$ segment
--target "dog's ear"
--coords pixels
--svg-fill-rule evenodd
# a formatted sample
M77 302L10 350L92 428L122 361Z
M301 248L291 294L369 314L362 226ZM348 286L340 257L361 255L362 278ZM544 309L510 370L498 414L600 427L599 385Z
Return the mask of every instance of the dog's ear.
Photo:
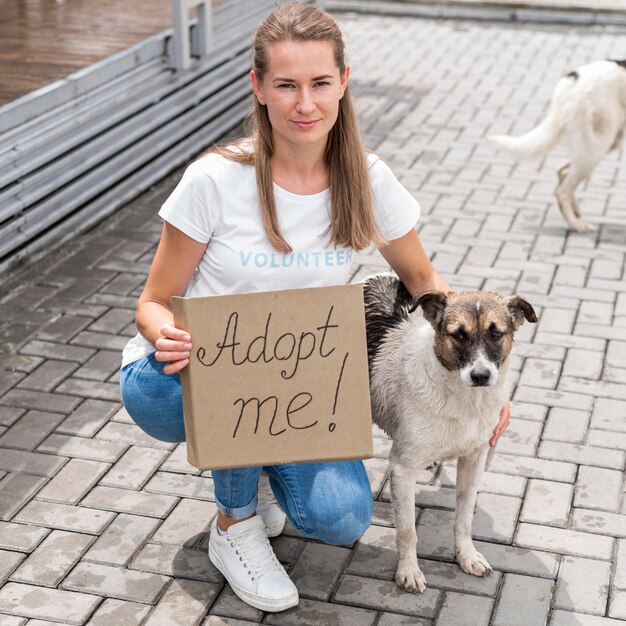
M419 307L422 307L425 319L434 326L440 323L443 318L444 311L447 303L447 295L439 291L430 291L422 294L418 297L414 298L413 303L409 311L410 313L414 311Z
M513 295L505 298L505 302L509 311L513 324L515 331L525 320L532 323L536 323L538 320L533 308L527 300L517 295Z

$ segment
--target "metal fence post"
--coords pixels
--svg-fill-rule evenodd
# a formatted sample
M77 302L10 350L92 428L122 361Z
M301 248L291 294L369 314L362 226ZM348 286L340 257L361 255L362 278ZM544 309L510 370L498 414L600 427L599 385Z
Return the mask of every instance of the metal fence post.
M174 37L172 50L173 54L173 64L176 70L188 69L191 64L191 55L202 57L208 54L211 47L212 31L212 0L173 0ZM193 50L190 49L190 29L189 10L195 7L197 8L197 20L193 45Z

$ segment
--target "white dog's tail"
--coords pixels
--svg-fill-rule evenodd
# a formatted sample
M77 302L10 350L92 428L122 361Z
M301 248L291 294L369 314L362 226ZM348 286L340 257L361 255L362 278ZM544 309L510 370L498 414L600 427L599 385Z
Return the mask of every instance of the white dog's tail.
M559 115L560 101L565 92L569 90L573 83L572 79L568 76L560 80L555 89L547 116L537 127L525 134L518 137L506 135L492 135L487 138L499 147L516 156L525 157L534 157L546 155L558 142L563 130L563 114Z

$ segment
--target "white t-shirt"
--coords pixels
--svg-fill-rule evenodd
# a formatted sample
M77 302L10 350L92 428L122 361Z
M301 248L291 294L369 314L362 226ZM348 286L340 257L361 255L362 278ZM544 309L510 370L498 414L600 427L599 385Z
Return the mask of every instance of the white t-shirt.
M267 241L259 208L254 168L231 160L218 154L208 154L189 166L180 182L158 213L163 219L196 241L209 244L185 292L187 297L217 295L345 284L349 279L353 249L330 244L330 234L325 235L330 223L330 190L310 195L300 195L289 192L274 184L274 191L277 214L283 234L293 250L290 254L278 252ZM374 197L375 213L379 228L385 239L392 240L407 234L417 223L420 211L419 204L399 182L386 164L375 155L369 154L368 165ZM138 333L123 350L122 366L154 352L156 348Z

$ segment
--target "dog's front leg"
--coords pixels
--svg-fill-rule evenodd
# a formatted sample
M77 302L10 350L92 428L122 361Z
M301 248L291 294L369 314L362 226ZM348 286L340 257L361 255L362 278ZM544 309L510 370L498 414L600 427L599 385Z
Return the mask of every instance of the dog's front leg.
M390 477L391 497L394 511L396 528L396 540L398 552L398 564L395 579L398 586L412 593L425 591L426 585L426 580L418 565L416 550L417 546L417 538L415 524L415 475L414 471L399 464L393 463L390 469Z
M478 488L479 483L483 473L489 447L486 445L478 451L470 455L459 458L457 462L456 501L456 510L454 531L455 541L455 552L458 563L464 572L478 576L485 576L492 573L492 568L483 556L475 549L472 539L472 523Z
M578 185L589 177L601 158L597 158L597 156L589 156L589 157L570 162L569 166L563 171L563 179L559 176L560 181L556 189L555 193L560 210L568 225L571 229L577 232L590 232L596 230L595 226L586 223L580 219L580 208L575 197L575 191Z

